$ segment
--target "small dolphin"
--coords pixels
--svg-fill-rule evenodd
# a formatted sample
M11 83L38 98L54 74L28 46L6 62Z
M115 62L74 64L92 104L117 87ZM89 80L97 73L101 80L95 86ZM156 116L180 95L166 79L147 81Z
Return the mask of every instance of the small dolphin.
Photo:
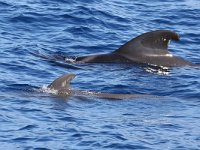
M172 55L168 50L168 45L172 39L173 40L177 41L180 39L178 34L172 31L166 30L155 30L157 31L148 32L141 35L129 41L113 52L108 54L103 54L93 55L78 57L76 59L77 62L92 63L114 63L112 62L121 63L128 63L145 64L157 66L171 67L188 66L197 66L197 64L194 64L179 57Z
M106 93L94 92L88 91L74 90L70 88L70 82L74 79L76 75L74 74L65 74L54 80L51 84L47 86L47 88L53 91L57 91L53 94L60 96L93 96L101 98L114 99L123 99L138 98L153 97L153 96L149 95L137 94L118 94Z

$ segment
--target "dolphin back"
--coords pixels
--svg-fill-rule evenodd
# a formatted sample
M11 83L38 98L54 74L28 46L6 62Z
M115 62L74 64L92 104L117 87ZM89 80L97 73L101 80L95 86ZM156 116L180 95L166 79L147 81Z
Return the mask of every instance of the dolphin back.
M113 52L106 54L97 54L86 56L76 57L75 62L94 63L127 63L144 64L156 66L172 67L189 66L199 66L188 61L183 59L183 58L172 55L168 50L168 46L171 40L177 41L180 39L178 34L176 32L168 30L155 30L157 31L153 31L142 34L134 38L123 45Z
M66 74L64 75L63 75L56 79L49 85L48 84L48 88L56 90L60 90L64 88L69 88L71 80L73 80L74 79L76 75L74 74Z

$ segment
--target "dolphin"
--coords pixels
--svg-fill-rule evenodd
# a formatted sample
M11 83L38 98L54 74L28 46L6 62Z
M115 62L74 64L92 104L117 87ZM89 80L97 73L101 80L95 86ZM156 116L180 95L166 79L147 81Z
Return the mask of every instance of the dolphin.
M75 90L70 88L70 82L74 79L76 75L74 74L66 74L64 75L63 75L54 80L52 83L47 86L47 88L53 91L57 91L52 93L56 94L55 95L67 97L70 96L89 96L102 98L113 99L125 99L140 98L153 97L157 97L155 96L143 94L121 94L105 93L90 91Z
M148 32L134 38L123 45L113 52L106 54L100 54L85 56L80 57L76 57L75 60L76 62L91 63L125 63L146 64L156 66L167 67L171 67L190 66L197 66L197 64L193 64L193 63L183 59L183 58L175 56L168 51L168 44L169 44L171 40L177 41L181 40L180 39L179 35L175 32L168 30L155 30L157 31Z

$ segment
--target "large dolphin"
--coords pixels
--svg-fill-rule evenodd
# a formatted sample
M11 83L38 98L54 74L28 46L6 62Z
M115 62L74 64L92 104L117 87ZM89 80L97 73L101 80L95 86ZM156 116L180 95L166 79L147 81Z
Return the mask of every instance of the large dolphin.
M47 86L47 88L56 92L52 92L56 95L61 96L90 96L102 98L113 99L124 99L141 98L145 98L156 97L156 96L141 94L118 94L106 93L86 91L71 89L70 86L70 82L74 79L76 75L74 74L65 74L54 80L51 84Z
M196 64L194 64L179 57L172 55L168 50L168 45L172 39L173 40L177 41L180 39L178 34L172 31L166 30L155 30L157 31L148 32L141 35L129 41L113 52L111 52L113 53L92 55L79 57L76 58L76 61L80 62L91 63L111 63L115 62L120 63L130 63L145 64L159 66L169 67L188 66L196 66Z

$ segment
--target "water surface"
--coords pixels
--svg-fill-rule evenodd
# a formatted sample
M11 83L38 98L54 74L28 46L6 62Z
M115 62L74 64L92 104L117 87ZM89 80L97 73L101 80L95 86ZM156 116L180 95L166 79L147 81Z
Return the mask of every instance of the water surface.
M143 67L124 64L67 64L60 62L56 63L47 61L32 54L37 53L53 56L62 54L78 56L96 53L104 53L111 52L127 41L142 33L159 29L166 29L175 31L181 35L181 41L171 43L169 48L172 53L195 63L200 63L199 43L200 39L200 2L196 0L139 1L113 0L106 1L88 0L68 0L23 0L19 1L9 0L0 0L0 47L1 51L0 56L0 106L0 149L36 149L117 149L187 149L200 149L200 89L199 68L188 67L174 68L166 72L153 71ZM35 90L39 87L46 86L59 76L67 73L74 73L78 76L73 80L71 86L76 89L115 93L131 93L157 95L161 98L142 98L117 101L87 97L73 97L63 98Z

